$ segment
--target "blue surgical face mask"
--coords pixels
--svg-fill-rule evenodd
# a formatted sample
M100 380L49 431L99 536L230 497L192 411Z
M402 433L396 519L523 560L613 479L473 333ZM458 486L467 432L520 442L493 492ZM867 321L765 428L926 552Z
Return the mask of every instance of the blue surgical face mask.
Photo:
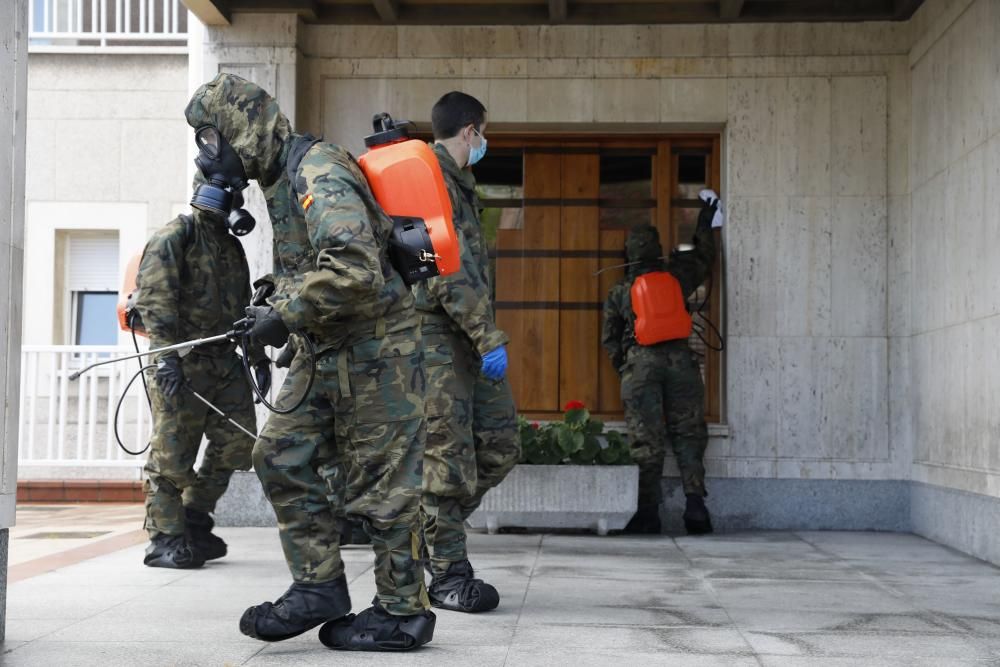
M480 145L477 147L472 147L470 143L470 150L468 162L469 166L473 165L480 161L485 155L487 151L487 140L479 131L473 128L473 131L480 137L481 141Z

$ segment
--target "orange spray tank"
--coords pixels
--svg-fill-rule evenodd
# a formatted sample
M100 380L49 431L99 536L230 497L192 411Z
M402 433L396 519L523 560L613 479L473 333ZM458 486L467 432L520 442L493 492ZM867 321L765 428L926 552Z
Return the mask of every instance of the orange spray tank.
M692 319L687 310L679 281L667 271L658 271L643 274L634 280L630 292L632 309L636 316L635 323L635 338L640 345L650 345L671 340L688 338L692 330Z
M460 267L459 245L452 219L452 205L440 166L433 151L425 142L409 138L405 121L396 122L385 112L373 118L374 133L364 139L368 150L358 161L377 201L394 222L390 251L392 262L408 284L438 275L445 276L456 272Z
M126 267L117 307L118 322L121 330L128 332L133 330L136 334L145 336L147 335L137 311L134 308L134 299L136 291L136 281L138 269L143 253L140 251L131 258Z

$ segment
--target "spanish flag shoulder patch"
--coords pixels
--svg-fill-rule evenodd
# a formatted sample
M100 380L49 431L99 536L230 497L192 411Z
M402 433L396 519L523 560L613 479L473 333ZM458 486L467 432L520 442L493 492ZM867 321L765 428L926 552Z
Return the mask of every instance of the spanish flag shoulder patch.
M304 198L301 203L304 212L308 210L314 202L314 196L311 194L307 194Z

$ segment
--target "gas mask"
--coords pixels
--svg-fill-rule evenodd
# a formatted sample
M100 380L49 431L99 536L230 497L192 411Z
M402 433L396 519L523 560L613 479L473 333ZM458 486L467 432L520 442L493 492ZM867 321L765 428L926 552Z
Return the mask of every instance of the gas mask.
M243 208L244 200L241 191L235 191L232 195L232 208L226 220L226 224L229 231L235 236L240 237L247 235L254 230L256 224L256 220L247 210Z
M196 130L195 137L199 152L194 161L207 181L197 187L190 203L194 208L226 217L227 227L235 236L243 236L250 233L255 227L255 221L251 214L242 208L243 202L241 191L248 186L248 180L241 160L236 152L217 128L206 125Z

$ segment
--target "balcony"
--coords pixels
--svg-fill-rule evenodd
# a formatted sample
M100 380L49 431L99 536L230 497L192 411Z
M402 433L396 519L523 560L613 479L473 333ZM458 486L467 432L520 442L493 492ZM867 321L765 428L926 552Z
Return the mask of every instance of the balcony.
M68 377L83 366L104 358L123 357L135 351L127 347L103 346L22 346L18 463L20 479L70 479L75 478L138 479L146 456L129 456L117 444L114 433L114 419L119 397L138 368L138 361L124 362L97 367L73 382ZM128 389L119 414L118 427L121 438L131 450L142 450L148 441L151 430L151 416L141 382L138 378Z
M29 33L29 52L34 53L187 53L188 10L179 0L30 0Z

